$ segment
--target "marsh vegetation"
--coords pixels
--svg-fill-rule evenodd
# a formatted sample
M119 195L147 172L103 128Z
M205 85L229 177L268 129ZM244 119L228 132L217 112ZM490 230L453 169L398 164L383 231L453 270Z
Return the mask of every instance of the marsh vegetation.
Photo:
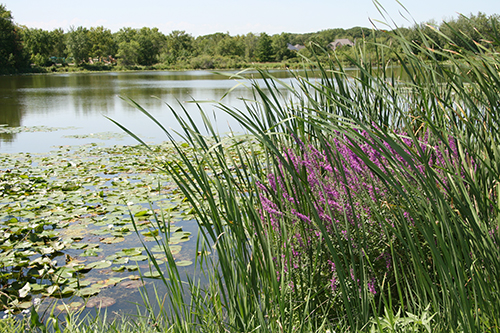
M151 271L163 284L167 292L144 296L145 310L136 325L150 320L158 331L181 332L340 332L349 331L400 332L499 332L500 297L499 204L500 154L499 150L500 58L494 48L478 43L454 44L453 49L436 46L433 37L424 29L417 29L421 44L396 33L394 46L372 43L356 45L349 60L358 69L359 75L350 77L341 60L328 56L321 47L312 47L313 56L326 57L328 62L311 61L309 65L321 71L319 77L309 78L307 67L289 84L262 72L263 81L250 81L252 98L245 98L245 107L235 108L221 103L217 107L238 121L246 132L221 136L199 104L204 124L198 124L181 104L169 107L182 128L177 138L140 105L135 106L153 126L159 126L170 139L175 158L164 160L164 151L143 144L149 155L159 161L158 173L170 176L199 227L197 255L192 260L199 274L186 277L179 269L170 245L172 240L167 216L155 213L150 231L163 255L161 262L145 244L144 253L151 265ZM484 43L498 46L500 36L495 32L479 36ZM389 59L395 59L409 80L399 80ZM99 326L100 330L119 326L116 322ZM452 35L459 39L464 32L452 28ZM132 227L141 225L131 214ZM121 127L134 137L134 128ZM454 40L438 32L452 44Z

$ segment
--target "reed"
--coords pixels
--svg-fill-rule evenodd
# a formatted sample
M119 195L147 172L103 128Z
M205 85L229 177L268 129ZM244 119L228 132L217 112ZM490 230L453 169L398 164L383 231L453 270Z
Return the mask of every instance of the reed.
M165 251L169 259L165 269L151 259L169 291L170 305L162 306L157 317L169 331L237 332L418 331L496 332L500 330L499 240L500 148L499 118L500 96L499 56L494 47L485 47L478 43L462 49L431 49L432 41L422 32L422 46L393 34L394 48L366 41L358 44L353 60L359 75L351 77L337 59L330 59L327 65L311 60L305 65L315 68L315 76L305 69L297 73L291 86L262 71L263 84L252 83L253 100L248 100L243 110L221 104L217 106L240 122L248 134L220 136L200 106L204 122L201 129L182 106L171 109L183 129L180 141L162 127L177 148L179 158L164 164L164 171L170 173L195 211L200 228L199 253L196 262L199 275L188 279L181 277L167 245ZM482 37L498 47L498 35ZM387 54L395 55L400 61L395 64L386 62ZM365 53L364 48L368 43L375 52ZM146 115L161 126L147 111L136 105ZM159 243L169 245L167 236Z

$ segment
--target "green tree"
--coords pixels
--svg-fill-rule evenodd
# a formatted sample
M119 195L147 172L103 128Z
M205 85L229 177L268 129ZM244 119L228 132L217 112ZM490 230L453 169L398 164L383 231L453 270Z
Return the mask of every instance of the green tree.
M91 44L90 57L95 58L105 58L109 56L115 56L118 48L116 43L110 30L102 26L98 27L93 27L89 29L88 35L89 43Z
M121 28L121 29L113 35L115 42L118 46L117 59L118 57L118 64L122 66L129 66L138 64L139 52L139 44L134 40L137 34L137 30L130 27Z
M156 28L151 29L151 28L144 27L138 31L134 39L138 43L139 47L138 63L142 65L150 66L158 62L159 55L165 44L165 36Z
M114 39L117 44L121 44L123 42L130 42L135 39L135 38L137 34L137 30L130 27L124 27L126 28L121 28L118 32L113 35Z
M89 30L81 26L76 29L72 26L67 36L67 47L69 55L73 57L76 64L88 61L88 59L91 53L92 47L89 37Z
M219 41L216 47L216 53L222 56L238 56L240 57L245 55L245 49L242 38L238 36L234 37L228 35Z
M201 54L213 56L217 53L217 47L220 41L230 36L228 33L217 32L217 33L201 36L197 37L193 42L194 51L194 55L203 55Z
M23 53L22 46L16 27L13 22L13 18L10 11L8 11L4 5L0 3L0 72L7 73L19 70L28 66L26 59Z
M40 66L49 66L51 63L49 59L53 54L55 42L51 33L45 30L32 28L23 27L19 30L22 41L24 50L27 54L30 59L31 63Z
M494 41L494 30L499 28L498 23L500 23L498 19L498 15L493 15L489 17L480 11L477 15L470 14L470 16L461 15L455 20L451 20L442 24L439 29L442 33L448 37L452 42L447 41L450 47L467 48L474 48L479 51L478 43L485 47L490 47L491 43L488 41Z
M61 58L66 58L67 56L66 39L66 34L65 34L63 29L61 27L50 32L52 41L53 41L53 47L52 56L58 57Z
M282 33L280 34L276 34L271 37L272 41L272 48L274 56L274 60L279 61L286 60L290 58L295 57L295 53L288 49L289 39L290 41L289 35L291 34L286 33Z
M257 41L256 53L255 54L257 61L262 62L269 62L273 60L273 53L272 42L271 37L267 34L262 32Z
M194 47L194 38L189 34L184 31L175 30L170 33L166 38L166 52L165 61L168 63L175 63L181 59L187 59L193 55Z
M255 59L255 55L257 47L258 38L255 34L251 33L246 34L244 37L245 53L245 57L247 61L254 61Z
M119 44L118 49L119 50L117 54L118 60L118 64L124 66L130 66L138 64L139 60L139 50L140 46L138 42L133 40L129 42L124 41Z

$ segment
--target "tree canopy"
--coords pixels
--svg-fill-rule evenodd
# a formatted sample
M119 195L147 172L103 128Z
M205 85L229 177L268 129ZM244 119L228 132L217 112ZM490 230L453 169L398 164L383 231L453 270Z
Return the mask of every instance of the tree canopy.
M3 4L0 4L0 73L6 73L15 72L27 66L27 62L23 53L22 46L18 32L18 29L13 22L13 18L11 12L7 10Z
M191 34L184 31L175 30L165 35L159 29L146 27L139 29L125 27L114 33L102 26L89 28L81 27L73 27L65 33L61 28L51 31L15 26L11 15L4 5L0 5L0 64L2 72L15 72L28 67L29 63L41 67L66 62L68 58L77 66L92 62L116 63L122 66L159 66L163 68L236 68L248 65L253 62L283 62L284 66L301 60L298 53L311 57L311 48L318 46L327 51L323 56L335 53L335 57L348 65L352 51L351 45L362 40L385 44L390 44L396 41L395 34L403 35L413 41L417 53L423 49L418 47L425 42L429 48L453 50L472 44L479 52L481 47L500 49L499 41L492 38L494 30L500 25L500 17L496 14L489 16L480 12L476 15L464 16L438 23L433 21L421 23L409 28L400 28L388 31L376 30L363 27L354 27L349 29L335 28L315 32L299 34L285 32L273 35L249 33L245 35L230 36L229 32L219 32L194 38ZM348 39L353 43L334 49L329 48L329 44L340 39ZM397 54L392 54L390 59L397 60ZM290 45L298 45L298 48L290 48ZM365 49L370 52L369 42Z

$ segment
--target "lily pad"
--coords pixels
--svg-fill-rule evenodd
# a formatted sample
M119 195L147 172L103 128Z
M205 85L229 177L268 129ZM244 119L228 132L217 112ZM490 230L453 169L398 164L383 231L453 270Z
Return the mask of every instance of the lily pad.
M123 249L120 251L116 252L116 255L121 256L134 256L141 255L142 253L142 249L138 248L132 248L130 249Z
M91 308L95 307L99 309L105 308L115 304L116 302L115 298L100 296L102 297L93 297L88 300L86 304L86 308Z
M91 268L100 269L110 267L112 263L111 262L106 260L101 260L103 261L99 261L93 262L85 266L88 269L93 269Z
M60 311L63 312L73 313L76 312L82 308L83 307L83 303L81 302L75 302L67 303L60 304L55 307Z
M119 264L117 265L126 264L129 262L130 258L128 257L122 257L118 258L114 260L113 261L114 264Z
M138 280L129 280L127 281L122 282L117 286L122 287L123 287L127 289L137 289L144 286L145 284L145 282Z
M193 262L188 260L180 260L182 261L177 261L175 262L177 266L188 266L192 264L193 264Z
M98 294L100 292L100 288L99 288L94 285L89 286L91 287L84 288L76 291L75 294L76 295L82 297L86 297Z
M118 278L114 277L116 278L111 278L97 282L94 286L96 287L103 288L107 288L115 285L125 279L127 278Z
M112 244L119 243L124 241L124 238L122 237L110 237L108 238L102 239L101 242L107 244Z
M144 277L149 278L159 278L161 276L159 272L155 271L148 271L143 274Z
M139 256L134 256L130 257L130 260L137 261L143 261L148 259L149 257L146 255L137 255Z
M182 213L190 208L175 189L168 175L151 171L157 166L161 166L165 159L158 159L152 154L145 154L133 147L104 147L93 144L78 146L59 146L53 152L38 154L0 154L0 267L0 285L6 286L16 280L16 287L2 289L9 299L13 299L18 304L36 294L68 297L72 294L88 297L111 284L95 282L110 280L103 277L113 272L108 268L114 263L113 271L134 271L138 269L136 262L147 260L142 247L132 247L140 244L135 237L131 214L148 242L166 231L173 242L179 243L190 238L180 227L172 225L166 230L158 229L150 219L155 214L162 216L162 210L167 219L175 218L177 222L183 219ZM155 148L163 156L171 156L172 146L162 145ZM169 244L172 253L178 253L182 248ZM15 303L0 304L0 310L12 307ZM88 279L83 275L92 270L91 276L96 279ZM119 249L126 243L131 248ZM164 259L159 248L159 261ZM34 128L24 131L38 131Z

